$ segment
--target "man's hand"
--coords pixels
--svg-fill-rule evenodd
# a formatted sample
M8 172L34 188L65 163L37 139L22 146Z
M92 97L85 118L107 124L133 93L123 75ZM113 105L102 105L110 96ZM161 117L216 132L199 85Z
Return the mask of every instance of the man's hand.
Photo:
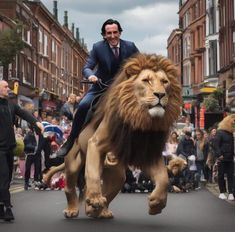
M99 80L98 79L95 75L92 75L88 77L88 80L94 83L95 83Z
M218 157L219 162L220 161L223 160L223 155L222 155Z
M36 122L36 125L40 130L42 134L44 131L44 127L42 123L38 122Z

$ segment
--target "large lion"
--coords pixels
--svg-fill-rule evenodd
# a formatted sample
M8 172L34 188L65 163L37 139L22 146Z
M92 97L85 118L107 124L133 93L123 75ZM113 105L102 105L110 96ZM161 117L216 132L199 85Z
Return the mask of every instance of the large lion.
M162 154L168 134L173 124L177 119L180 113L181 100L181 90L180 85L177 79L178 75L177 68L173 65L171 61L161 56L153 55L139 54L134 57L128 59L116 77L115 80L101 100L95 113L93 118L81 133L70 152L65 159L65 170L67 182L65 190L68 205L64 211L65 217L69 218L76 217L79 212L79 205L75 187L76 186L78 174L85 165L85 179L86 183L85 200L85 210L87 215L91 217L108 218L112 218L113 214L108 208L109 204L115 197L121 189L125 180L125 171L128 165L133 165L144 171L145 175L151 178L155 185L153 192L149 195L149 214L156 214L161 213L162 209L166 206L167 197L168 177L167 171L161 154Z

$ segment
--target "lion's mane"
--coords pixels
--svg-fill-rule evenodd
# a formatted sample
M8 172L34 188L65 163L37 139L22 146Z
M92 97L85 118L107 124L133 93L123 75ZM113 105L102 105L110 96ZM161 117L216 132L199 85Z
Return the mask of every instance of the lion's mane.
M219 123L218 128L219 129L227 131L233 133L235 132L235 114L232 114L227 116Z
M145 165L149 165L161 156L161 153L164 148L165 144L170 128L177 119L180 113L180 107L182 103L180 84L177 79L178 75L178 70L174 64L168 59L162 56L141 54L137 54L137 55L127 60L107 92L100 103L101 105L97 110L94 117L96 128L103 118L104 119L108 129L110 146L120 161L121 160L127 164L132 164L140 167ZM168 104L165 110L165 114L163 118L156 117L152 118L138 103L137 98L134 94L133 80L138 77L138 76L143 69L148 69L156 72L161 70L165 72L170 82L170 88L168 92Z

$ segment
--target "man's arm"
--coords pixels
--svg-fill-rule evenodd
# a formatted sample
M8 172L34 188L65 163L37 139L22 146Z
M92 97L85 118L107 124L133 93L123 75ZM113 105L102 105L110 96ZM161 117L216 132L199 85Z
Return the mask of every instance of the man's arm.
M14 109L14 113L21 118L25 120L32 125L35 129L37 133L42 133L44 129L43 125L39 122L38 122L36 118L32 116L29 112L21 108L19 105L15 104L13 105Z
M220 132L218 130L217 132L213 142L215 157L216 158L220 158L218 157L222 156L221 151L221 144L222 136Z
M91 51L87 60L86 64L84 65L83 72L82 72L84 77L87 79L91 76L94 76L94 71L93 71L97 64L97 58L95 50L95 45L93 45L93 47Z

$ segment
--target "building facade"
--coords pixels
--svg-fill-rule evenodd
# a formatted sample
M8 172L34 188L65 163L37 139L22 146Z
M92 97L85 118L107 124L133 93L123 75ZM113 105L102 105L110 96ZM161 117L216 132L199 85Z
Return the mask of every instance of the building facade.
M49 12L47 8L39 1L7 0L0 0L0 14L12 20L23 22L22 37L25 45L13 64L9 64L9 71L8 80L19 80L19 94L31 98L38 98L40 102L39 106L43 108L55 110L60 101L65 101L67 97L70 93L78 94L84 91L84 87L79 84L82 77L82 68L85 63L88 54L86 48L81 43L74 33L74 23L70 31L68 27L68 12L65 10L64 24L62 25L58 22L57 15L57 2L54 0L54 10L53 14Z
M203 101L212 93L218 99L221 112L228 106L235 112L235 25L235 7L234 0L222 1L224 0L181 0L179 3L179 28L182 32L181 39L182 46L181 47L181 72L184 103L190 108L188 103L192 102L189 112L194 120L195 126L200 127L201 116L205 110ZM170 44L172 36L171 34L168 41L168 49L169 57L173 57L173 52ZM175 65L179 66L178 61Z
M235 54L235 5L234 0L230 0L224 1L220 0L218 1L219 7L219 44L220 56L219 79L219 83L221 87L224 91L224 99L225 103L223 104L229 105L235 112Z

